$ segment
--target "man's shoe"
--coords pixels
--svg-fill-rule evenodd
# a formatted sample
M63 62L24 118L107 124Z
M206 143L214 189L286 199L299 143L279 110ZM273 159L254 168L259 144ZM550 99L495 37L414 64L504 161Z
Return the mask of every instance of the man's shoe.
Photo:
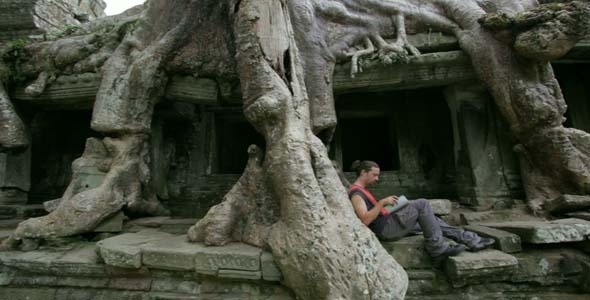
M474 252L482 250L486 248L495 244L495 240L493 238L481 237L480 241L474 245L473 245L469 247L470 251Z
M432 257L432 262L435 267L439 267L445 259L452 256L456 256L461 253L465 251L467 248L465 245L461 244L456 244L454 245L449 245L449 246L444 252L437 256Z

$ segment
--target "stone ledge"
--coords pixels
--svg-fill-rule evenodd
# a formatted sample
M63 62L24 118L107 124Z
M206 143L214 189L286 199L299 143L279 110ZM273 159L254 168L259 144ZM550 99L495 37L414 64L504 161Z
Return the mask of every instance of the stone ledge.
M272 258L272 255L259 248L240 243L232 243L219 247L212 247L206 246L201 243L191 243L187 241L186 235L173 235L152 229L134 233L128 233L103 240L97 243L98 249L106 264L124 268L139 268L143 266L153 269L166 270L194 271L200 274L226 278L253 280L279 281L282 277Z
M590 234L590 222L583 220L571 218L545 222L533 221L503 222L505 223L489 223L481 224L489 227L496 228L516 234L520 236L523 242L534 244L545 244L569 242L577 242L586 240Z

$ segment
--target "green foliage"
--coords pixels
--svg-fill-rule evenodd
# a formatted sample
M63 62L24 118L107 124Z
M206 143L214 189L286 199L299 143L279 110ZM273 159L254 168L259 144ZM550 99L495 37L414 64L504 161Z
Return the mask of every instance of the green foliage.
M29 43L29 41L25 39L17 39L8 42L5 47L1 53L1 59L6 65L8 69L8 73L7 75L9 80L15 82L23 82L26 78L22 72L21 68L21 64L25 61L29 53L26 48Z

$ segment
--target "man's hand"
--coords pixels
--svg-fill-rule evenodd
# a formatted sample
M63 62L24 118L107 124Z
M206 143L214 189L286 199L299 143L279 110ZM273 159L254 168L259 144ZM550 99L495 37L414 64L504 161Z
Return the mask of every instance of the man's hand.
M389 196L380 200L379 199L379 203L383 206L390 205L394 205L397 203L398 197L394 195L390 196Z

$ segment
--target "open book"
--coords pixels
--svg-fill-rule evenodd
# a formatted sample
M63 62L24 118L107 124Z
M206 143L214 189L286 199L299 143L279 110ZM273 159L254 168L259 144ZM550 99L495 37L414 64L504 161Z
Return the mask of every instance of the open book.
M395 205L387 205L384 207L389 213L393 213L401 209L407 205L408 203L409 205L409 201L404 195L400 195Z

